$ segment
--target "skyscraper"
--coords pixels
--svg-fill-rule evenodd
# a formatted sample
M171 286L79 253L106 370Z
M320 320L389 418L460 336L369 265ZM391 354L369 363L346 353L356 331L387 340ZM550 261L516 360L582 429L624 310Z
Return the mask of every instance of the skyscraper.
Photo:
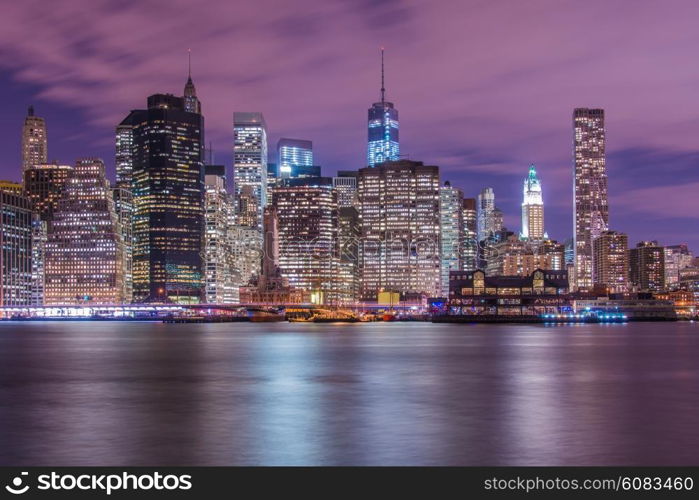
M45 305L77 304L118 304L124 302L124 261L123 244L109 184L105 177L105 169L102 160L88 158L77 161L59 201L48 236L45 260Z
M250 190L256 199L256 212L253 226L260 231L260 240L262 233L263 210L267 202L267 177L268 159L267 130L265 121L261 112L234 112L234 189L236 200L241 196L244 186L250 186Z
M32 226L33 220L31 201L23 194L22 185L0 180L0 306L24 306L32 304Z
M544 208L541 183L537 176L535 167L532 163L529 168L528 177L524 179L522 210L522 228L521 237L531 241L539 241L545 238L544 223Z
M124 287L124 302L129 303L133 301L133 219L134 207L132 190L127 187L121 187L117 186L112 189L112 194L114 202L114 207L123 244L124 254L124 275L123 279Z
M139 117L139 113L131 113L116 127L115 140L115 156L116 178L116 186L131 189L133 170L133 136L134 120Z
M380 101L373 103L372 107L368 110L368 142L367 165L373 167L382 162L398 160L400 155L399 148L399 129L398 112L393 103L386 101L385 97L384 70L384 52L382 47L381 52L381 88Z
M478 196L477 205L477 232L478 240L482 241L503 229L502 212L497 209L495 202L495 196L493 188L488 187L483 189Z
M602 232L598 237L593 240L593 284L607 287L611 293L622 293L627 291L627 283L629 272L628 236L625 233L609 230Z
M311 167L314 165L313 160L313 152L312 141L296 139L282 138L277 142L277 164L281 177L292 177L291 173L294 167Z
M26 168L23 173L23 179L24 191L27 197L31 200L34 212L38 214L39 218L50 226L51 221L59 199L66 184L66 182L74 167L67 165L60 165L56 163L32 165Z
M665 271L664 267L665 259L665 252L663 247L659 245L657 241L643 241L638 243L636 247L629 250L629 283L636 291L651 292L662 291L665 287Z
M680 284L680 271L692 265L694 257L686 244L681 244L677 245L665 246L665 284L670 290L679 288Z
M204 253L205 271L205 299L208 304L226 304L237 303L239 298L238 291L239 283L234 283L233 266L233 256L230 235L230 223L233 213L233 204L232 199L226 189L225 169L223 165L205 165L205 219L206 223Z
M314 182L305 183L301 180L294 185L283 186L273 190L273 205L276 210L278 227L279 267L282 277L287 279L290 286L310 292L313 303L336 304L338 300L338 217L337 197L331 185Z
M339 253L338 284L337 288L340 303L354 303L359 296L359 248L361 233L359 221L359 213L354 206L339 206L338 211L338 240Z
M34 107L30 106L24 122L22 136L22 171L34 165L47 163L47 133L45 120L34 115Z
M461 263L461 270L466 271L474 271L477 267L478 244L477 235L477 220L476 199L472 198L465 198L463 201L462 212L461 210L462 218L461 251L460 261Z
M575 108L573 115L574 141L574 221L575 267L576 284L578 289L589 289L592 285L593 268L592 241L608 228L608 211L607 178L605 152L605 126L603 109Z
M461 269L461 249L463 226L462 214L463 204L463 194L461 190L452 186L448 180L440 189L440 216L441 238L441 261L440 265L441 279L441 297L448 297L449 287L449 275L450 271L456 271Z
M133 276L135 301L197 303L203 296L204 281L202 256L204 229L204 168L203 163L204 117L196 112L188 111L196 98L187 87L188 99L167 94L156 94L149 97L147 109L132 111L133 135L133 178L132 182L134 205L133 228Z
M407 294L424 294L434 297L440 293L440 195L439 168L414 161L400 160L360 169L358 180L358 199L361 229L360 264L361 300L376 300L378 293L383 291Z
M352 207L356 205L357 178L358 174L357 171L338 171L337 176L333 177L333 186L337 192L338 196L338 203L339 207Z

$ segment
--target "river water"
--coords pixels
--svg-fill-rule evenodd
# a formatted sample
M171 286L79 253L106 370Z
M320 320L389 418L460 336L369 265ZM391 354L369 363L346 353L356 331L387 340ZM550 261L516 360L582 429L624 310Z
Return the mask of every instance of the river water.
M643 323L596 325L476 325L413 323L331 324L272 323L174 324L117 322L4 322L0 324L0 465L152 465L699 465L699 323Z

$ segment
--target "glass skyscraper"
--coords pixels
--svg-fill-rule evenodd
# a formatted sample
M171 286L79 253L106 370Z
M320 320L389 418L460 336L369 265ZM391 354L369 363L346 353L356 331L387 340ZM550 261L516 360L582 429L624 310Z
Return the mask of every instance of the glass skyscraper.
M382 48L381 55L381 100L374 103L368 111L368 140L367 165L373 167L382 162L398 160L400 155L399 148L399 127L398 112L393 103L386 101L385 96L383 53Z
M234 192L237 201L246 186L250 186L248 190L256 199L254 203L256 210L253 224L245 224L260 230L260 239L262 233L263 211L267 201L267 180L268 156L267 127L262 113L256 112L234 112Z
M286 138L282 138L278 141L277 148L277 161L280 177L293 177L292 172L294 167L313 167L313 156L312 141Z
M200 113L186 110L192 109L192 90L188 82L189 100L168 94L158 94L148 97L148 109L132 111L132 115L121 124L133 122L132 136L133 174L132 184L134 209L133 224L133 284L135 301L190 303L198 303L203 297L204 284L202 255L204 228L204 175L203 154L204 118Z
M460 249L463 229L462 211L463 207L463 192L458 188L451 186L450 182L446 181L444 185L440 189L440 216L441 238L441 262L440 266L441 272L441 295L448 298L449 290L449 275L450 271L457 271L461 269L460 259L461 255Z

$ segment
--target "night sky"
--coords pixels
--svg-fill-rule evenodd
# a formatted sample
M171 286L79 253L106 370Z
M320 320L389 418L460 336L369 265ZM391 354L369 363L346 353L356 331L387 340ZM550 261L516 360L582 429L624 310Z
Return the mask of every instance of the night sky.
M603 107L606 112L611 229L629 232L631 245L642 239L657 239L664 244L688 243L699 253L699 10L697 1L506 1L296 0L38 1L4 2L0 24L0 89L4 110L0 118L0 176L19 181L21 126L29 103L48 121L49 158L72 164L79 156L101 156L114 176L114 127L131 109L144 107L148 94L163 92L181 94L187 77L187 49L191 47L193 78L205 112L207 141L213 142L217 162L231 165L233 111L263 111L270 130L270 152L280 136L313 140L316 159L326 174L362 167L365 161L367 108L380 97L379 48L386 47L387 96L400 111L401 154L441 167L442 176L474 198L484 186L492 186L509 228L519 232L522 183L530 163L535 163L543 183L547 232L561 242L572 235L572 112L574 107Z

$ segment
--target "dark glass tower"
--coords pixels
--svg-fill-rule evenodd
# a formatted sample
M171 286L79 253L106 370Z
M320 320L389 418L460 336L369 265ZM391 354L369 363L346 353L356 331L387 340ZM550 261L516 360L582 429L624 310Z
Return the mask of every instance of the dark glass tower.
M368 111L368 141L367 164L372 167L380 163L387 161L395 161L399 159L399 130L398 111L395 109L394 104L385 100L383 49L381 50L381 100L373 104Z
M204 288L202 255L204 223L204 118L199 112L201 108L190 77L185 88L185 97L178 97L168 94L156 94L148 97L148 110L133 110L125 122L133 124L132 137L132 160L133 164L132 183L134 211L133 220L133 286L134 302L200 303Z

